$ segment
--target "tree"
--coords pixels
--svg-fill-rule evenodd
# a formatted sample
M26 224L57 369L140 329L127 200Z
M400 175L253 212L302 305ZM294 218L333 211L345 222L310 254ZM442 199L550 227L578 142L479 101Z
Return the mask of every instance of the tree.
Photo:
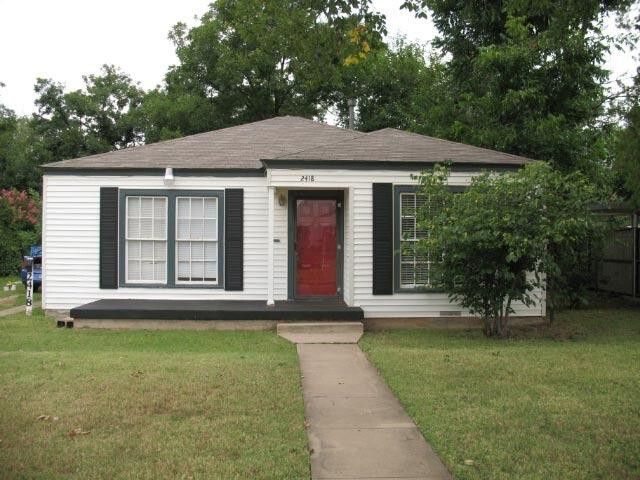
M6 167L9 161L9 156L8 151L11 147L14 134L17 127L17 120L14 112L1 103L0 106L0 175L0 183L5 183L5 173ZM0 88L4 86L1 82L0 84Z
M625 189L626 196L630 198L635 208L640 209L640 68L638 68L633 84L625 90L624 114L625 126L618 136L616 148L616 155L614 166ZM640 13L636 19L636 30L640 33Z
M369 0L215 0L197 26L189 29L182 22L176 25L170 35L175 45L179 63L166 74L166 87L146 97L144 110L151 120L146 132L147 139L157 139L199 132L288 114L309 117L321 117L327 107L340 96L350 94L343 80L343 70L379 45L384 31L384 18L369 11Z
M455 102L446 138L551 162L563 171L578 169L594 176L599 162L607 154L605 133L598 123L604 111L605 100L604 85L609 73L603 67L603 55L617 41L602 34L602 22L606 14L625 11L633 0L585 0L524 2L520 0L463 1L451 0L407 0L402 5L423 15L430 14L440 34L433 44L450 56L451 92Z
M378 48L361 62L345 70L346 82L353 85L353 95L357 102L358 109L357 128L362 131L371 131L383 128L395 128L409 130L414 130L419 127L425 133L438 136L445 133L440 127L447 122L443 115L446 110L445 106L449 98L447 76L442 59L433 54L428 56L423 47L398 39L391 46ZM345 98L338 102L339 118L343 125L348 124L348 106Z
M602 200L602 192L580 172L562 174L543 162L535 162L518 171L498 176L488 173L475 177L470 187L456 195L446 188L450 169L439 167L420 175L421 194L429 200L418 213L418 228L429 235L418 243L418 252L431 260L431 279L448 293L449 298L483 318L486 336L502 336L507 333L509 317L514 311L514 301L532 305L535 300L533 293L536 288L546 288L547 305L551 313L577 291L566 275L574 268L583 268L589 244L602 228L599 218L592 214L590 206Z
M627 127L620 133L617 146L617 154L616 161L614 165L620 176L628 195L636 208L640 208L640 105L636 100L635 104L628 110L626 117Z
M39 190L41 183L41 173L35 162L41 145L40 139L36 136L29 117L15 117L10 131L6 132L5 141L0 140L0 188L16 188L20 190ZM0 138L4 136L0 133Z
M142 141L141 132L136 122L140 120L136 113L142 99L143 92L130 77L120 71L114 66L104 65L100 75L84 76L85 89L66 92L61 84L45 79L38 79L35 87L38 97L35 102L38 109L32 121L33 128L41 143L36 152L35 164L39 165L43 163L94 154L135 145Z

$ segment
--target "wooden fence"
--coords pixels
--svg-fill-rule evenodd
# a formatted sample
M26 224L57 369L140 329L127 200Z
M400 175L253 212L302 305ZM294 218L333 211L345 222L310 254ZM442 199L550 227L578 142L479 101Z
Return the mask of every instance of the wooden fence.
M598 290L636 297L640 297L640 238L638 224L638 213L628 213L628 220L627 225L611 231L604 242L602 254L596 266L596 286Z

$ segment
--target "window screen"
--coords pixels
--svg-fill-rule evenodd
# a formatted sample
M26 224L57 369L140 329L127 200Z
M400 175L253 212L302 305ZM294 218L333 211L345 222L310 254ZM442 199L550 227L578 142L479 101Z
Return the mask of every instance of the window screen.
M218 283L218 201L217 197L176 197L176 281L180 283Z
M167 247L167 197L137 196L126 196L126 276L127 282L136 283L166 283Z

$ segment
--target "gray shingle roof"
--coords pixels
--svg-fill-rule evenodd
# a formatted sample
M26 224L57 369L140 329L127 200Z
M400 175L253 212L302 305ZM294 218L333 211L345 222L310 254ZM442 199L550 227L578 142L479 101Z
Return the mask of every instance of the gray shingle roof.
M531 160L522 157L393 129L385 129L369 133L363 133L332 126L299 117L285 116L184 137L177 139L90 156L56 162L44 165L45 171L54 171L58 169L142 169L171 167L179 169L261 169L262 160L295 161L417 162L432 163L450 160L455 163L506 165L521 165Z
M331 161L393 162L441 162L450 160L454 163L519 165L532 161L527 158L500 152L390 128L386 128L360 136L334 143L279 156L277 160L287 160L310 161L314 160Z
M188 136L176 139L94 155L46 164L45 169L67 168L130 169L163 168L170 167L192 169L258 169L262 167L261 159L278 157L284 154L337 142L364 135L363 133L332 126L299 117L284 116Z

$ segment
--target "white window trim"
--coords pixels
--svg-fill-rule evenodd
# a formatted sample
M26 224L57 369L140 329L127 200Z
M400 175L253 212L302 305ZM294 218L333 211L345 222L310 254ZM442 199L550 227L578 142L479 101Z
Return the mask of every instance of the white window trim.
M216 286L220 284L220 279L218 274L219 250L219 243L218 232L220 219L218 218L219 204L219 197L206 197L195 195L182 195L175 197L175 213L174 217L175 225L175 232L174 247L175 251L174 260L174 281L176 285L193 285ZM178 246L179 242L187 242L190 244L193 242L215 242L216 260L216 281L207 281L179 280L179 274L178 265L179 261L178 254ZM203 207L203 222L207 220L215 220L215 226L214 231L215 239L204 238L204 227L203 230L203 240L181 239L178 238L178 222L179 218L178 209L178 202L180 199L195 199L203 199L212 198L216 201L215 205L216 217L214 218L204 216L205 212ZM189 249L189 262L190 276L191 278L192 258L191 260L192 248ZM189 205L189 215L188 219L192 221L191 211L192 201L190 200ZM203 246L203 258L204 256L204 244ZM191 225L189 221L189 230ZM207 262L203 259L203 263Z
M167 272L165 266L165 282L157 280L129 280L129 254L128 241L165 241L165 250L168 250L169 242L168 241L168 207L169 201L168 197L164 196L138 195L127 195L125 198L125 217L124 221L125 231L124 239L125 239L124 251L125 263L125 280L127 284L144 285L166 285L168 278ZM154 229L155 215L152 219L152 228L153 238L148 238L144 239L138 238L128 238L129 200L130 198L137 198L141 200L144 198L151 198L149 199L161 198L165 199L165 224L164 239L155 237L155 227ZM153 250L153 261L155 270L155 247ZM165 251L165 264L167 264L168 251Z

